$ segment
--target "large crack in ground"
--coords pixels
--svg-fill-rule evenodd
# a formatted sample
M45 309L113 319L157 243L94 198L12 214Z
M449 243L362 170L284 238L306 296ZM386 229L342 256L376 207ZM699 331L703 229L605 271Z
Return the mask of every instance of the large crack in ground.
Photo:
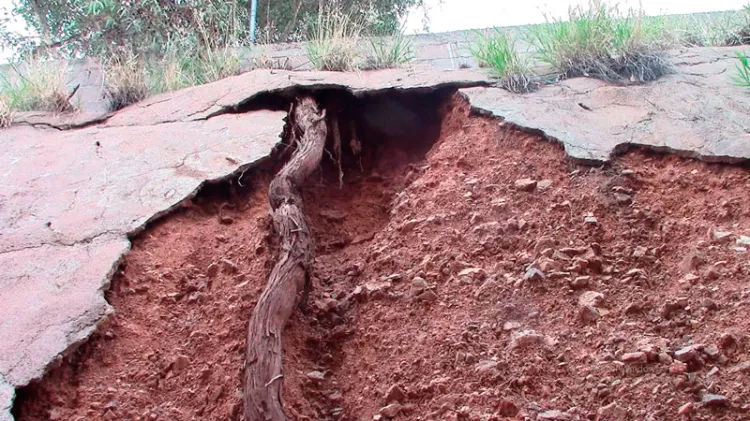
M382 101L418 115L418 132L398 130L376 136L361 130L364 153L343 158L344 184L340 189L338 166L327 155L319 172L306 184L303 201L317 242L310 306L295 312L284 334L284 402L292 420L357 420L366 418L499 420L517 416L535 419L678 419L680 409L713 419L742 420L750 399L741 382L750 353L745 315L749 293L745 237L750 235L750 213L741 205L748 200L750 177L745 168L705 164L671 156L632 151L604 168L581 167L569 161L559 146L491 118L473 115L466 101L445 91L424 95L401 93L362 99L340 90L328 90L318 94L322 104L340 103L356 119L362 107ZM106 295L116 311L80 349L67 357L40 382L20 391L13 413L18 420L135 419L241 419L245 328L276 256L265 192L282 158L246 172L246 186L231 182L204 188L188 206L151 225L138 236ZM602 294L604 301L580 307L585 290ZM385 127L408 120L401 111L397 117L385 112ZM682 348L697 345L687 358Z

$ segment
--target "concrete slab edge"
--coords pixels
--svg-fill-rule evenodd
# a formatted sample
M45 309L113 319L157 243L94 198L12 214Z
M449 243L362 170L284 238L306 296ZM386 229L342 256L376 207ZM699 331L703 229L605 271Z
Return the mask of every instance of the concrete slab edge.
M239 176L247 171L260 165L272 156L281 143L281 138L268 155L249 163L242 164L232 171L222 176L204 180L198 184L196 188L173 205L153 215L131 231L109 234L116 239L121 236L126 245L114 261L102 281L99 290L103 297L111 286L111 282L121 263L131 249L132 245L131 239L141 233L151 224L169 215L183 206L185 202L194 198L206 185L220 183ZM114 313L114 308L106 301L106 310L96 323L76 333L63 351L46 364L40 375L30 379L24 384L13 385L5 381L4 377L0 373L0 421L15 421L12 412L17 389L24 387L41 380L53 369L59 366L67 355L69 355L88 341L91 336L107 318ZM283 133L279 133L280 139Z

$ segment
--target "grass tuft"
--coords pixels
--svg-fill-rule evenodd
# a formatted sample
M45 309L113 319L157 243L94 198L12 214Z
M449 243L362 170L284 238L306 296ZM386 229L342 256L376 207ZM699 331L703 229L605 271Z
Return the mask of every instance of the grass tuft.
M736 55L739 61L737 65L737 72L733 77L735 84L739 86L750 87L750 60L746 54L739 52L735 52Z
M382 37L370 39L371 51L365 61L364 69L380 69L400 67L413 59L415 55L410 39L406 37L403 27L397 34L391 37Z
M148 76L144 65L134 56L127 58L120 58L114 59L105 66L105 91L104 95L108 102L108 107L110 111L116 111L146 98L149 94Z
M24 62L10 65L11 72L6 75L0 75L0 96L4 97L10 111L49 111L57 113L71 112L75 109L69 100L71 96L67 93L65 82L66 66L57 60L46 60L39 58L33 58Z
M663 51L669 38L665 36L665 29L659 20L646 19L642 12L632 11L623 17L616 7L611 7L600 1L590 1L588 8L580 7L570 8L568 20L551 22L547 24L534 26L530 31L530 40L537 50L539 59L555 68L568 77L589 76L615 83L624 79L639 83L654 80L659 77L673 72L672 65Z
M7 101L2 97L0 97L0 129L10 127L12 120L12 113Z
M500 85L512 92L519 93L527 93L537 89L539 84L531 73L528 60L520 55L517 50L514 41L504 32L496 28L488 33L477 31L477 37L471 48L471 52L480 67L486 68L495 76L501 80Z
M320 70L337 71L355 70L359 54L357 45L363 30L363 25L342 12L330 10L321 14L312 28L307 46L307 54L314 67Z

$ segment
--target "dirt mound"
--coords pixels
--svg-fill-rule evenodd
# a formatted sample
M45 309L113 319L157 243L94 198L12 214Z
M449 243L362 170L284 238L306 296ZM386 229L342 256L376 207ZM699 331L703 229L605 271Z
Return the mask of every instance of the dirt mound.
M745 168L705 164L672 156L633 152L606 168L578 167L567 161L561 147L470 113L467 103L455 96L444 107L439 137L387 142L345 168L345 185L339 189L337 168L329 161L304 189L306 210L317 241L312 293L306 306L295 313L284 334L284 402L292 420L475 420L529 419L544 420L678 420L684 415L695 419L742 420L750 409L750 394L746 387L750 357L748 332L750 219L750 176ZM151 227L136 240L107 297L118 312L100 328L96 336L38 384L21 391L14 412L18 420L120 419L125 420L241 419L242 374L246 323L267 279L275 255L266 198L271 171L258 171L249 187L204 192L192 206Z

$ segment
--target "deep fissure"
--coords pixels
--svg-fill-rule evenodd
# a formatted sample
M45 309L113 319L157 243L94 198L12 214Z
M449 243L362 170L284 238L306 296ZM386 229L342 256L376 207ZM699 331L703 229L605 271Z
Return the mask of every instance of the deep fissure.
M324 192L344 197L364 184L378 188L385 183L382 173L390 176L422 158L439 136L442 107L456 89L447 87L418 93L396 90L356 96L343 89L295 90L292 95L258 97L231 112L243 113L258 109L288 110L295 99L305 95L312 95L330 117L335 112L341 144L339 157L336 153L332 126L334 119L326 118L328 133L324 155L313 182L304 185L305 206L320 214L314 217L313 229L317 247L316 254L323 254L368 240L375 233L371 230L360 235L319 228L340 219L339 211L327 212L315 198ZM38 382L18 390L13 410L16 419L59 419L64 410L77 405L79 398L78 393L62 394L56 386L75 387L81 374L95 361L106 367L109 363L100 346L118 340L117 330L128 320L120 320L117 313L100 327L86 343L69 353ZM154 222L137 236L133 243L138 243L140 237L149 236L154 226L166 225L176 215L183 215L194 211L215 216L221 225L230 225L235 222L229 214L240 214L249 206L246 202L252 196L256 201L271 177L284 163L294 149L289 143L293 136L294 126L286 125L284 140L269 157L237 177L222 182L205 185L197 195L172 214ZM128 259L127 255L107 294L108 301L119 310L112 296L123 293L141 295L150 293L148 285L134 285L127 277ZM269 258L263 265L267 268L273 261L271 250L278 249L268 217L262 216L260 226L270 230L255 247L254 254L269 253ZM201 287L187 286L186 291L162 296L162 300L192 300ZM98 414L106 419L123 415L117 412L117 401L104 402L104 410ZM160 368L160 375L170 377L181 363L179 358ZM387 204L382 203L376 213L382 214L376 226L382 226L387 219ZM234 417L241 412L235 403L228 414ZM301 309L308 314L313 305L309 302ZM339 324L340 320L324 322L330 327ZM115 393L116 387L110 387L103 395ZM377 196L377 191L357 193ZM87 416L94 416L94 411L88 409ZM387 162L388 166L378 165Z

